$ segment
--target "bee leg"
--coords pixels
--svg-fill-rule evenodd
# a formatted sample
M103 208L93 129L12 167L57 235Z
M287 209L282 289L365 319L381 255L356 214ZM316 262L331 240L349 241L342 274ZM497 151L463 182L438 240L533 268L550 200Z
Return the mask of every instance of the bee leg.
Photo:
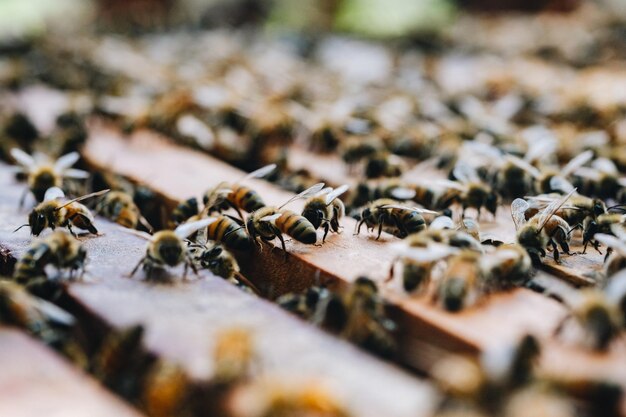
M560 263L560 258L557 244L556 243L552 238L549 243L553 250L553 255L555 262Z
M146 258L144 255L133 269L128 277L130 278L134 276L134 275L142 264L144 264Z
M592 245L597 252L601 255L602 255L602 253L599 247L600 247L600 246L599 242L595 241L594 242L593 240Z
M608 258L611 254L613 251L613 249L609 247L609 249L608 247L604 258L604 262L606 262Z
M286 249L285 241L282 235L283 234L279 232L278 234L277 232L277 237L278 237L281 243L281 245L285 255L285 261L289 260L288 259L288 253Z
M324 233L322 243L324 243L327 236L329 232L330 226L328 222L326 221L323 226L324 228Z
M380 236L381 236L383 227L383 223L384 223L382 219L379 219L378 227L378 231L377 235L376 240L379 240Z

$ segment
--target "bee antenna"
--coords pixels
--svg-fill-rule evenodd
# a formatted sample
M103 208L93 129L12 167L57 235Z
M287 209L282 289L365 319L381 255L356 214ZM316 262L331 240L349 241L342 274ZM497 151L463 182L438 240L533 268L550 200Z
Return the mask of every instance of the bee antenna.
M224 234L223 238L222 239L235 232L241 229L245 228L245 226L241 226L228 232Z
M624 212L626 212L626 204L619 204L607 208L607 211L614 210Z
M20 230L21 228L29 226L29 224L24 224L20 226L13 231L13 233L14 233Z

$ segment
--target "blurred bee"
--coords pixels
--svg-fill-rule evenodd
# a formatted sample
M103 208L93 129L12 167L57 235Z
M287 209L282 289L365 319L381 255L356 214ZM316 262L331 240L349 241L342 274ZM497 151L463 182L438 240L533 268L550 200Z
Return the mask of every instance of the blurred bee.
M604 289L607 300L618 308L621 314L621 318L623 326L626 326L626 269L622 269L609 277L608 282Z
M63 231L57 231L49 235L33 242L24 255L20 258L15 267L14 278L17 282L27 286L38 278L47 277L45 269L48 265L53 266L59 270L69 269L70 273L69 279L73 278L74 271L81 270L80 277L84 273L84 269L86 257L86 251L79 241Z
M533 386L514 392L511 396L506 398L506 402L502 415L506 417L524 417L528 415L528 408L529 404L533 404L533 416L538 417L574 417L578 415L577 411L570 398L566 396L558 390L551 389L545 386ZM604 414L598 414L592 413L592 415L606 415Z
M149 370L143 382L143 388L141 394L141 404L148 414L154 417L170 417L176 415L186 415L185 407L188 403L188 396L191 389L191 382L181 367L163 360L158 360Z
M253 212L248 218L246 224L246 229L251 238L257 242L262 241L269 242L276 238L280 240L283 250L286 254L286 249L284 239L281 235L284 233L298 241L307 244L315 244L317 240L317 236L315 228L306 218L291 211L282 209L284 206L298 199L307 198L320 192L325 184L319 183L298 194L290 199L280 207L263 207Z
M473 208L477 210L477 219L480 219L481 210L484 206L495 218L497 208L499 203L499 196L493 189L482 181L473 167L466 164L457 163L452 172L454 176L461 184L451 181L446 181L450 188L456 188L461 193L458 199L462 206L462 217L465 217L465 212L467 208Z
M348 185L342 185L336 189L328 188L322 190L315 196L309 198L306 202L301 215L310 222L316 230L321 226L324 228L323 243L330 229L335 233L339 233L340 226L339 221L345 214L345 208L343 202L338 197L347 191L349 187Z
M533 170L530 171L535 179L535 191L540 194L559 193L563 194L571 191L574 187L569 180L570 175L587 163L593 159L593 151L585 151L572 159L563 167L560 169L547 169L540 172Z
M367 157L365 163L365 174L366 178L395 177L400 177L407 167L401 158L386 151L381 151Z
M342 142L341 151L342 158L348 167L352 167L357 163L366 158L374 155L378 152L384 150L384 143L378 138L373 136L365 137L354 136L348 138Z
M495 182L497 191L504 197L511 198L520 198L531 193L534 188L535 179L541 176L540 171L535 167L531 165L527 162L513 155L507 155L502 164L498 168L495 175Z
M411 185L405 184L398 179L386 179L379 181L360 182L350 194L348 202L348 206L352 209L359 208L375 200L382 198L386 198L393 199L397 201L405 201L413 199L416 194Z
M429 210L404 206L392 199L378 199L369 204L362 212L361 219L357 225L356 235L360 233L361 226L365 224L370 231L378 227L377 240L379 239L384 229L398 237L403 238L411 234L419 232L426 229L426 223L422 213L433 214L437 214L436 212Z
M251 332L244 328L235 327L221 331L216 337L213 353L213 358L215 370L212 382L221 385L233 384L237 382L241 382L250 377L254 363L256 359L255 351Z
M581 167L575 170L572 182L576 187L580 189L582 194L597 197L604 200L609 199L616 199L619 193L626 185L626 178L620 177L618 169L611 160L604 158L598 158L592 162L592 167Z
M608 247L605 259L604 270L605 276L609 278L623 269L626 269L626 234L619 225L615 225L611 226L612 235L599 233L594 236L594 239Z
M60 201L59 199L66 197L60 188L52 187L46 192L44 201L40 203L32 210L28 216L28 223L18 227L15 231L27 226L30 227L32 235L38 236L48 227L53 230L59 227L66 227L74 237L76 236L71 227L73 226L86 231L97 236L98 232L94 225L94 216L88 208L79 202L89 198L97 197L108 192L110 190L104 190L86 195L67 201Z
M271 172L276 168L276 164L271 164L250 173L238 181L232 184L224 183L219 184L205 193L203 200L205 208L209 214L215 211L220 212L230 207L234 208L242 219L241 210L250 213L266 206L259 194L249 187L240 184L248 179L255 178L262 178Z
M50 161L47 156L40 154L36 154L32 156L17 148L13 148L10 152L12 157L17 161L21 168L27 175L28 188L38 202L42 202L48 189L55 187L62 188L64 179L68 178L79 179L86 179L89 175L86 171L69 168L76 163L80 157L76 151L62 156L54 162ZM26 194L25 192L20 201L20 206L22 208Z
M477 301L483 286L480 264L481 255L472 250L465 250L449 258L443 277L438 283L436 293L436 298L447 311L456 312L472 305Z
M553 201L540 212L536 214L526 222L524 214L529 207L529 203L522 199L516 199L512 202L511 211L517 232L517 242L525 248L535 263L540 264L541 260L540 258L545 256L545 250L549 244L552 248L555 261L559 263L559 252L557 242L565 253L569 254L569 247L568 243L570 239L569 226L567 222L555 214L567 201L576 190L572 191L558 200Z
M320 310L318 307L328 299L331 295L330 291L324 287L315 285L315 286L310 287L302 293L290 293L284 294L277 299L276 303L284 309L292 313L305 320L313 320L315 313Z
M575 228L580 228L584 229L584 225L585 221L595 220L598 216L607 213L608 209L602 200L595 198L590 198L579 194L573 193L566 205L562 206L555 214L562 218L571 226ZM554 194L533 196L525 198L530 202L530 207L525 213L526 220L536 214L550 203L560 199L562 195Z
M166 266L174 267L184 262L185 267L183 278L185 278L189 266L197 275L197 270L184 241L188 236L216 221L216 218L208 218L192 222L183 224L172 230L163 230L156 233L152 236L146 233L138 232L133 233L149 241L145 254L131 272L130 276L131 278L142 265L147 278L150 279L155 269L161 269Z
M585 255L588 244L591 243L594 248L599 252L599 242L595 239L595 235L599 233L608 234L613 234L612 230L614 226L620 227L626 231L626 214L606 213L598 216L595 220L588 218L585 221L583 228L583 243L584 247L583 252Z
M175 226L177 226L192 218L200 213L199 208L198 201L196 197L192 197L178 204L174 209L171 216L173 222Z
M570 319L574 318L584 333L583 345L591 349L599 351L603 351L607 350L611 342L618 336L623 325L621 313L615 304L611 303L607 297L601 291L593 289L588 289L577 292L568 300L564 300L571 310L569 315L565 317L556 330L557 334L563 331L565 323Z
M257 294L260 294L259 290L244 276L241 274L239 266L234 256L229 252L219 243L208 243L207 245L198 247L200 250L194 251L193 246L190 250L195 260L201 267L209 270L214 274L236 285L242 285L248 287Z
M122 191L111 191L105 195L96 206L96 212L113 221L127 228L134 229L140 224L149 231L153 229L148 222L141 214L131 195Z
M481 274L483 276L484 288L489 291L496 290L502 290L525 284L532 275L532 261L526 250L521 245L513 243L514 244L503 244L497 247L495 251L483 255L480 260Z

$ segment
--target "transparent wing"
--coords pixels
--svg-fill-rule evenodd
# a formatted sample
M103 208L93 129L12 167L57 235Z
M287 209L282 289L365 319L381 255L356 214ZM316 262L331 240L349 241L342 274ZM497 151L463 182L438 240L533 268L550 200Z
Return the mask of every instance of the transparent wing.
M436 187L446 188L453 189L463 192L467 191L467 187L464 185L457 182L445 179L434 179L436 180L428 181L424 181L424 184L432 185Z
M574 171L574 174L581 177L588 178L594 180L598 180L600 177L600 173L597 169L585 167L580 167Z
M81 179L88 179L89 177L89 173L83 170L69 168L71 169L67 169L63 172L63 176L68 178Z
M524 199L516 198L511 204L511 214L517 231L525 221L525 216L524 214L530 206L528 202Z
M475 169L466 163L460 162L455 165L453 170L453 174L455 178L463 183L480 182L480 179Z
M521 169L529 173L532 177L537 178L541 175L540 171L535 167L526 161L520 158L513 155L507 155L506 158L507 161Z
M63 191L63 190L58 187L50 187L46 192L44 196L44 201L50 201L58 199L66 197Z
M527 152L524 157L524 160L529 162L533 161L540 160L549 155L553 155L556 149L558 144L555 138L551 137L550 139L546 138L542 140L534 140L531 142L529 142L529 147Z
M78 152L72 152L58 158L54 165L55 172L61 173L75 164L79 160L80 156Z
M541 231L550 218L562 207L573 194L577 190L574 189L560 199L553 202L548 205L540 214L538 221L539 231Z
M174 231L175 234L182 239L184 239L195 232L209 225L218 220L217 218L212 217L188 223L184 223L177 227Z
M416 194L416 191L412 189L403 187L399 187L395 188L390 191L390 195L394 198L398 200L409 200L414 198Z
M447 229L451 229L455 228L455 224L454 222L450 217L446 216L439 216L434 219L429 225L429 229L438 230Z
M36 163L35 159L30 155L18 148L12 148L10 151L11 156L21 165L27 168L35 167Z
M110 191L110 189L107 189L84 195L74 199L70 200L67 202L62 206L57 208L56 210L60 210L59 209L67 206L75 202L79 202L84 200L102 195L103 195Z
M607 158L598 158L591 163L591 167L603 173L612 174L617 174L618 170L614 162Z
M592 151L588 150L580 154L572 159L562 168L561 173L562 177L566 177L587 163L592 159L594 155Z
M305 190L289 199L289 200L279 207L279 209L296 200L310 197L316 194L324 188L324 183L318 183Z
M275 164L272 164L268 165L251 172L242 178L241 180L237 181L237 183L245 181L252 178L261 178L267 175L276 169L277 165Z
M626 243L626 231L622 222L617 224L615 224L611 225L611 230L616 237L620 239L624 242Z
M433 262L444 258L458 252L458 248L456 248L445 245L434 243L430 243L426 248L410 247L402 243L398 243L393 245L392 246L392 250L399 256L400 256L412 259L418 262Z
M574 186L567 180L563 177L559 175L560 176L553 176L550 180L550 186L552 189L567 193L571 192L574 188Z
M62 324L66 326L72 326L75 322L75 318L71 314L52 303L42 299L38 299L36 302L36 307L47 319L52 321L56 323Z
M328 205L332 203L335 199L344 193L349 189L349 185L345 184L335 189L326 196L326 205Z
M282 216L283 214L281 211L280 213L276 213L272 215L265 216L258 220L261 221L268 222L272 222L276 220Z
M611 235L599 233L599 234L594 235L594 239L603 244L614 249L622 256L626 256L626 242L623 241Z
M391 208L404 210L408 210L415 211L419 213L430 214L435 214L433 215L439 214L439 212L426 209L418 207L414 207L406 206L398 204L385 204L380 206L381 209Z

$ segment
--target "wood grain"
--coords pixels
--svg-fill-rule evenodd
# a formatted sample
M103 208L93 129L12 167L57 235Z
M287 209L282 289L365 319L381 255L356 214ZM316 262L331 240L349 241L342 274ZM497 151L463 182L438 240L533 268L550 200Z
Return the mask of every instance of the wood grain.
M0 326L0 399L0 415L15 417L53 416L74 417L85 416L96 417L139 417L140 413L124 404L87 376L76 370L49 349L17 330Z

